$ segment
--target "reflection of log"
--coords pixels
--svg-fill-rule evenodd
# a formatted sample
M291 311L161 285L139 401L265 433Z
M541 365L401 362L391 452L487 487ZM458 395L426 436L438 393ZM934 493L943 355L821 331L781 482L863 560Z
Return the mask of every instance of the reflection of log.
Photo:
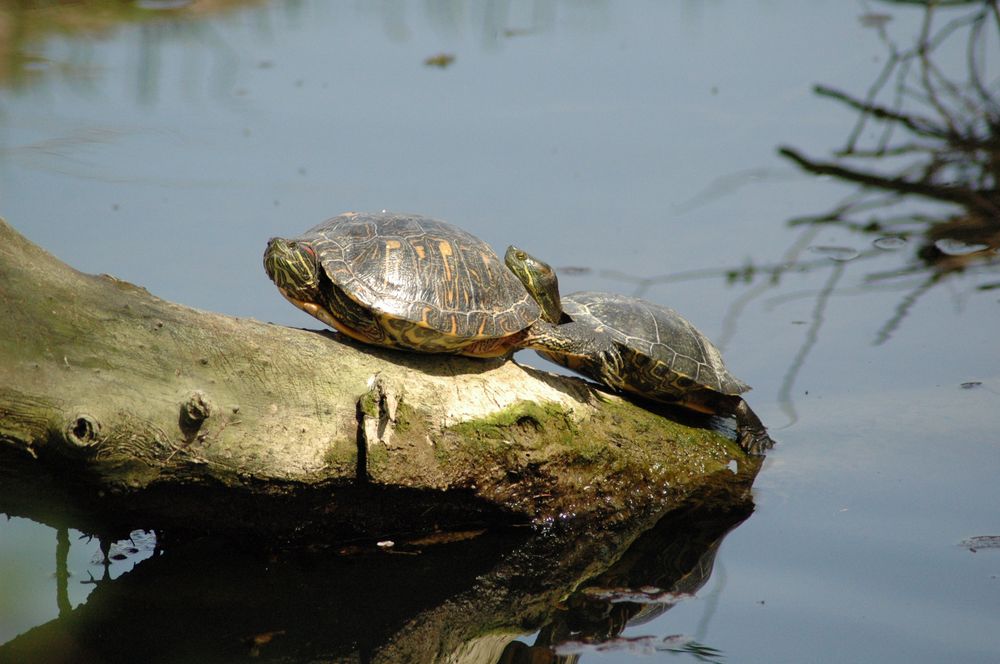
M138 652L148 662L207 661L240 661L251 653L266 661L460 662L477 663L553 661L530 657L547 644L532 648L512 640L535 631L565 633L567 625L594 625L599 613L621 618L605 628L613 638L640 607L627 604L565 601L581 586L624 582L636 589L654 584L664 590L692 591L707 580L715 550L724 534L746 517L752 509L749 490L755 466L737 476L724 470L689 502L657 523L655 515L610 528L554 528L535 534L494 532L445 546L425 546L403 552L340 556L328 550L258 553L206 539L172 546L117 579L102 579L84 604L1 645L0 661L33 662L74 661L132 661Z
M109 277L79 274L33 245L0 220L0 453L0 494L16 453L18 474L41 468L59 470L57 485L81 487L66 500L98 508L105 525L133 526L135 513L156 517L137 525L226 529L241 532L294 532L327 524L342 536L453 525L490 516L529 521L561 513L627 515L626 506L641 509L680 495L735 459L746 460L735 444L712 432L684 427L616 398L599 399L582 381L549 375L508 363L384 351L343 342L338 335L293 329L197 311L160 300L139 287Z

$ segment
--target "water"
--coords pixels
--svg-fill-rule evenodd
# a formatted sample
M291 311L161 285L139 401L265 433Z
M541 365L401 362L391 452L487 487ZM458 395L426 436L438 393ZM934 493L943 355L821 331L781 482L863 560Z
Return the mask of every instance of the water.
M848 141L858 114L811 89L818 83L862 98L887 61L880 28L903 50L911 47L924 15L922 8L886 3L783 2L568 3L213 3L200 15L155 2L151 10L83 19L74 7L0 11L6 64L0 80L0 214L22 233L79 270L113 274L181 304L289 325L315 327L315 322L280 299L259 266L267 237L294 234L343 210L407 210L457 222L499 249L513 242L561 267L563 290L611 290L636 294L680 310L723 348L732 371L755 387L749 399L778 441L755 484L756 512L719 547L713 574L702 588L652 620L626 628L620 648L582 650L582 662L656 661L667 656L647 644L682 634L736 662L994 662L1000 660L1000 553L959 546L967 538L1000 534L1000 418L996 226L944 222L965 209L921 197L875 208L849 181L805 173L775 151L783 145L825 162ZM56 617L55 530L18 518L0 523L0 644ZM68 602L80 607L105 570L93 560L99 546L70 532ZM961 82L967 73L962 32L934 55L944 76ZM141 571L141 548L111 568L112 579ZM878 144L882 128L870 121L859 133L859 148ZM995 24L981 59L996 77ZM936 16L936 28L975 9L962 6ZM855 212L810 224L851 199ZM892 173L904 157L892 157L868 169ZM529 352L517 360L553 369Z

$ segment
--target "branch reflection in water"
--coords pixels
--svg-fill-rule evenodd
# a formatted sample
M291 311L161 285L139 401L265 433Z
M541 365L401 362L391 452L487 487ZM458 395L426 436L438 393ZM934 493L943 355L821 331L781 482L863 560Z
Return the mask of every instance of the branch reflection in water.
M923 296L938 286L960 277L972 282L973 293L1000 289L1000 183L1000 107L988 64L999 62L1000 11L995 1L959 3L963 11L939 26L940 3L923 2L923 20L914 45L903 49L889 37L890 14L865 14L862 24L876 30L888 53L886 64L862 98L818 84L815 93L845 105L858 112L858 119L834 161L817 161L788 146L777 151L807 173L858 185L858 189L828 212L790 219L787 226L800 232L778 262L701 269L643 277L616 270L599 270L600 276L630 284L638 297L656 286L700 279L721 279L750 286L730 304L717 345L724 348L734 335L739 317L748 304L778 287L784 279L827 270L830 275L821 289L787 293L764 301L772 308L803 297L816 300L800 346L785 372L777 397L791 424L798 420L792 397L795 381L818 340L829 298L887 290L905 293L873 339L875 345L888 343ZM721 178L709 189L677 208L682 210L705 203L738 187L774 174L754 171ZM846 271L870 259L884 258L888 253L898 253L902 264L893 269L868 273L859 286L840 286ZM820 231L833 227L868 238L867 247L817 245ZM959 48L967 54L965 76L947 74L934 60L939 51ZM873 145L863 144L863 137L874 135Z

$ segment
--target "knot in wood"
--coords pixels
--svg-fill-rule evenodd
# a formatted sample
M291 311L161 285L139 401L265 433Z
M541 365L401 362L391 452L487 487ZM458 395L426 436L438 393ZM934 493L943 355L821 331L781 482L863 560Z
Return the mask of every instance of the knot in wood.
M211 415L212 409L210 402L206 396L202 391L198 390L191 393L181 405L180 422L183 429L197 429Z
M84 449L95 446L100 441L100 434L101 426L97 419L90 415L83 413L80 413L70 418L64 429L64 438L71 445L77 448Z

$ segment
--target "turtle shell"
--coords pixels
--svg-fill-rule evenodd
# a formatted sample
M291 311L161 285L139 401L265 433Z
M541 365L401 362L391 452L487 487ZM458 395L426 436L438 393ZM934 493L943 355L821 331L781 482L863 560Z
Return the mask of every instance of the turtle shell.
M578 292L562 298L563 310L573 321L583 323L609 336L619 349L622 360L619 367L602 366L604 379L611 378L617 387L660 401L676 401L691 392L706 388L725 395L738 395L750 389L748 385L732 376L726 368L720 352L710 340L675 310L637 298L614 294L594 292ZM597 368L575 367L587 373L597 372ZM551 359L562 362L561 358L546 355ZM602 376L590 376L599 380Z
M338 318L336 308L341 293L372 315L387 335L382 339L364 339L382 344L432 352L456 352L478 341L501 340L519 334L540 318L539 307L488 244L456 226L420 215L387 213L368 214L346 213L315 226L296 240L311 245L336 294L325 303L334 318Z

